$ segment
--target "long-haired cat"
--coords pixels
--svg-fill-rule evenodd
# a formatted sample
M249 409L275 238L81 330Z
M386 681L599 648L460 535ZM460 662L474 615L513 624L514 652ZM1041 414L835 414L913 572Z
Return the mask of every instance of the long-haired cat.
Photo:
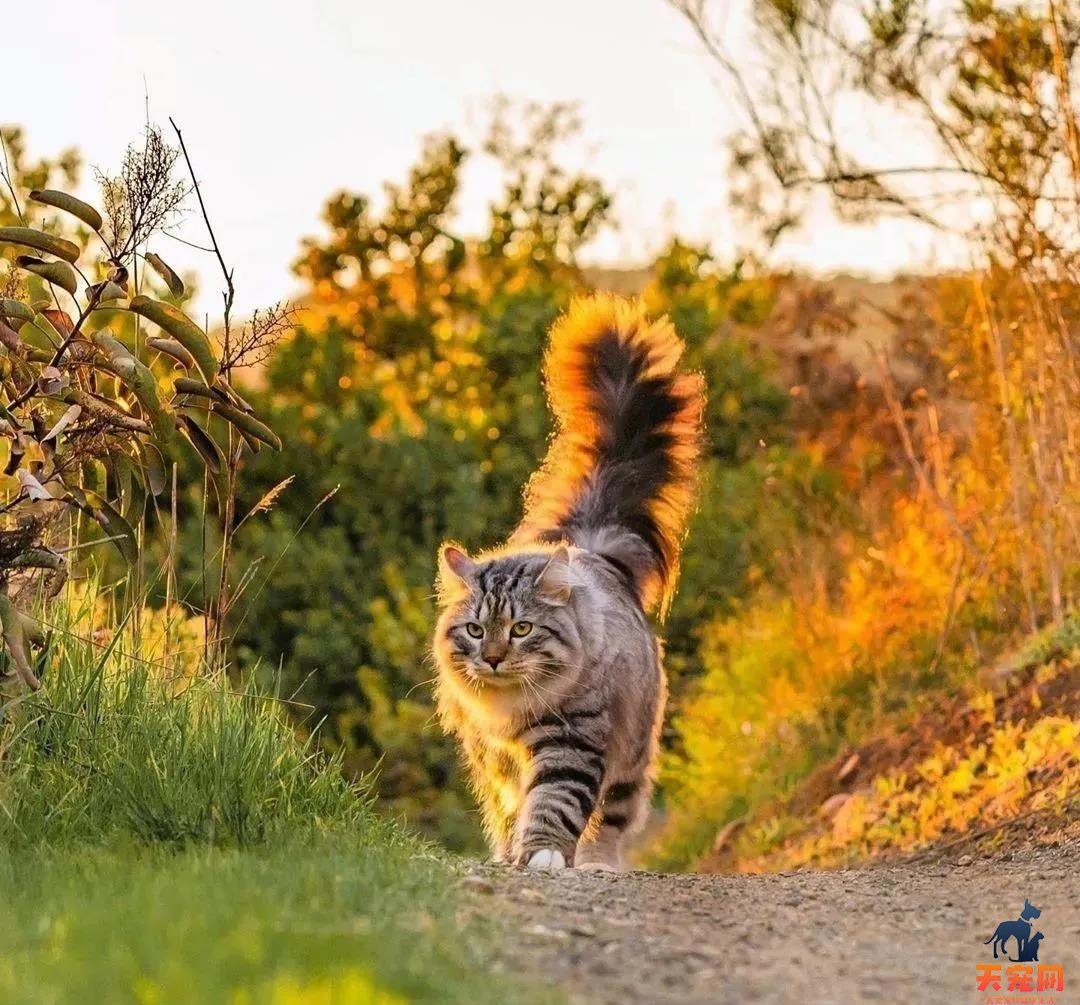
M443 726L460 739L496 859L537 868L620 868L622 837L642 822L647 810L666 695L660 648L646 615L657 609L662 618L677 586L681 538L693 500L700 448L704 387L700 377L679 368L684 347L668 320L649 321L641 304L599 295L577 301L553 327L545 360L546 388L557 429L545 461L527 487L525 517L504 547L472 556L456 544L444 544L439 557L440 615L433 644L438 666L438 709Z

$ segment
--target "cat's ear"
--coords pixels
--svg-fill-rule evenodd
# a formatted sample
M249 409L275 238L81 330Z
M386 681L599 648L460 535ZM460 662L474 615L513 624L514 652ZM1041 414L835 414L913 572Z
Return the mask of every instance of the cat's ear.
M537 578L535 585L542 598L549 603L563 605L569 602L574 583L569 552L565 546L560 546L552 554L544 568Z
M440 600L445 603L455 599L472 588L477 566L464 549L454 543L445 543L439 552L438 589Z

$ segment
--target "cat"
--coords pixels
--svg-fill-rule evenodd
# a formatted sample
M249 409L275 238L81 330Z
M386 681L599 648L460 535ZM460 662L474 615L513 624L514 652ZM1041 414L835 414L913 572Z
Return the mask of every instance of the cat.
M1023 946L1018 951L1018 956L1015 960L1010 957L1010 962L1038 962L1038 958L1039 944L1043 937L1043 933L1037 932L1029 938Z
M702 378L679 365L685 348L668 319L650 320L640 302L601 295L576 300L551 329L544 365L546 390L556 427L546 458L526 488L524 518L504 546L472 556L456 543L444 543L439 555L438 596L441 609L432 646L438 668L437 703L441 724L460 741L495 860L538 869L621 869L623 838L643 823L649 805L666 696L661 647L649 624L649 613L665 616L677 585L682 537L694 501L701 447L705 392Z

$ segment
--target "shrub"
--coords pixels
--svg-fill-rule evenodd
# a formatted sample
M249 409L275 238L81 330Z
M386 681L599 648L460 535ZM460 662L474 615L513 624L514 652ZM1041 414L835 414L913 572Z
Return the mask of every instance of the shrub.
M236 466L242 446L281 445L232 386L232 371L264 354L280 329L281 311L265 313L237 333L231 327L232 282L230 272L221 345L181 310L186 292L184 281L147 245L175 220L189 189L173 172L180 151L166 143L158 129L148 127L143 144L130 146L117 175L99 175L103 212L62 190L33 188L23 205L19 187L35 173L22 166L18 142L0 171L7 188L0 211L0 440L5 461L0 479L0 622L14 673L29 687L37 686L26 643L43 641L40 628L11 602L27 581L27 570L48 569L53 593L66 576L66 553L54 545L58 537L81 538L81 519L95 523L132 566L139 564L139 528L149 499L167 493L170 469L189 448L207 471L224 527L231 529Z

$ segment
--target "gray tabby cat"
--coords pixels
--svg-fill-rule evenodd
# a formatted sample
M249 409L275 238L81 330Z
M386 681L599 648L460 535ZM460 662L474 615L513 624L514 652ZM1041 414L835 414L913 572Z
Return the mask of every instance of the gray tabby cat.
M623 835L642 823L648 808L666 694L660 647L646 615L655 609L665 614L677 582L681 538L693 501L700 446L704 386L699 376L678 369L683 346L667 319L650 322L639 303L600 296L577 301L553 328L545 361L546 386L557 429L547 457L526 491L526 516L504 547L472 557L456 544L443 545L439 565L440 616L434 639L440 720L461 742L496 859L536 868L621 868Z

